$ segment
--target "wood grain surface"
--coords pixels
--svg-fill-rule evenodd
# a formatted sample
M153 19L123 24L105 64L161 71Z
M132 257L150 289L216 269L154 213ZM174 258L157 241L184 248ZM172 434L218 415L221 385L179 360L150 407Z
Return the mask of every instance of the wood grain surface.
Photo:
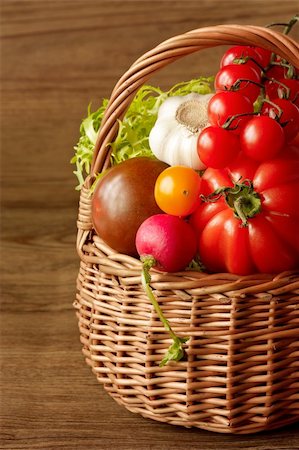
M75 315L72 305L75 294L75 283L79 262L75 249L78 194L74 189L76 181L69 163L78 135L79 126L90 101L95 109L104 97L108 97L117 80L135 59L164 39L191 29L218 23L242 23L263 25L275 21L287 20L298 11L298 1L233 1L223 0L182 1L26 0L1 0L1 9L1 257L1 449L118 449L123 450L220 449L299 449L299 428L295 425L280 430L247 436L231 436L161 424L136 416L117 405L98 383L83 359ZM177 63L151 80L162 87L203 74L211 74L217 67L220 51L216 50L191 57Z

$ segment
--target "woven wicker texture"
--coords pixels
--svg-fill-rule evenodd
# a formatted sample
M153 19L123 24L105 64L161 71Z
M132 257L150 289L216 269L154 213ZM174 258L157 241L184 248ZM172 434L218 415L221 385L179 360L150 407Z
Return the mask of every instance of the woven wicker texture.
M299 420L299 271L270 275L259 274L243 277L230 274L210 274L195 272L167 274L152 270L151 285L165 315L178 335L191 337L185 345L186 359L177 363L173 362L164 367L158 366L170 343L169 336L157 316L141 285L141 263L137 259L117 253L103 243L93 230L91 216L91 197L88 189L93 175L109 166L110 151L108 144L116 136L118 124L117 119L122 117L139 87L155 72L179 58L202 49L220 45L235 44L257 45L272 50L299 67L299 45L291 39L269 29L250 26L227 25L198 29L167 40L137 60L122 77L114 88L97 140L91 174L81 192L78 221L77 248L81 261L77 282L78 292L74 305L77 310L83 352L98 380L115 400L129 410L142 416L177 425L192 426L219 432L248 433L279 427Z

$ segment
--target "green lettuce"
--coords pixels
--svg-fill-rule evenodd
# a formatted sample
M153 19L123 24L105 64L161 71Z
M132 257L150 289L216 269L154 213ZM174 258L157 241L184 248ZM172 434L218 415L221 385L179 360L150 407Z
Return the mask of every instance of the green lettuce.
M177 84L167 91L164 91L157 87L145 85L139 89L129 107L122 120L119 120L119 128L118 133L114 141L110 143L112 149L111 158L111 166L130 158L140 156L149 156L153 157L149 144L149 134L155 123L160 105L169 97L177 95L183 96L193 92L201 94L206 94L212 92L213 77L205 78L201 77L193 80ZM78 143L74 147L75 153L70 162L76 165L76 170L74 171L79 183L76 189L80 190L84 182L85 177L90 173L91 164L93 152L98 132L109 100L104 99L99 109L92 112L89 104L87 117L82 122L80 128L80 135Z

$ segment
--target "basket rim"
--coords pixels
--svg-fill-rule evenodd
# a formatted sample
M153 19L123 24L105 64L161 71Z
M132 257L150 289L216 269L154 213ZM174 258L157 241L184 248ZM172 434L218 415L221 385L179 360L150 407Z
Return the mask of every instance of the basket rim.
M229 273L212 273L189 269L179 272L172 273L162 272L152 267L151 272L151 285L156 289L163 291L169 289L185 290L190 294L200 295L204 294L219 295L219 300L224 301L226 297L221 294L229 292L231 297L245 297L249 295L255 295L264 290L270 297L282 294L287 289L299 291L299 268L275 274L257 273L246 275L241 275ZM89 189L83 186L80 197L79 215L77 223L78 230L77 237L77 251L82 263L89 265L99 264L99 269L106 275L119 277L127 287L136 283L141 284L141 272L142 262L136 257L120 253L110 247L95 233L91 218L91 209L92 199L89 193Z

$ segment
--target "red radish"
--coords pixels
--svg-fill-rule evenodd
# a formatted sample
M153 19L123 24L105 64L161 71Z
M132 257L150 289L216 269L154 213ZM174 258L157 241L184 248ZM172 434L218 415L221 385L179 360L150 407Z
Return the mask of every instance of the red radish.
M142 269L141 278L142 285L158 316L172 340L171 344L159 366L163 366L170 361L179 361L184 357L185 353L183 345L188 341L189 337L179 337L172 328L169 322L165 316L150 286L151 279L150 270L151 266L163 271L174 272L185 269L192 260L195 255L197 248L197 241L195 233L189 224L179 217L167 214L157 214L146 219L139 228L136 235L136 247L143 265Z
M166 214L158 214L150 217L143 222L139 228L136 235L136 246L138 253L143 261L147 257L154 259L152 266L160 270L168 272L176 272L185 269L194 257L197 249L196 236L191 225L178 217Z

